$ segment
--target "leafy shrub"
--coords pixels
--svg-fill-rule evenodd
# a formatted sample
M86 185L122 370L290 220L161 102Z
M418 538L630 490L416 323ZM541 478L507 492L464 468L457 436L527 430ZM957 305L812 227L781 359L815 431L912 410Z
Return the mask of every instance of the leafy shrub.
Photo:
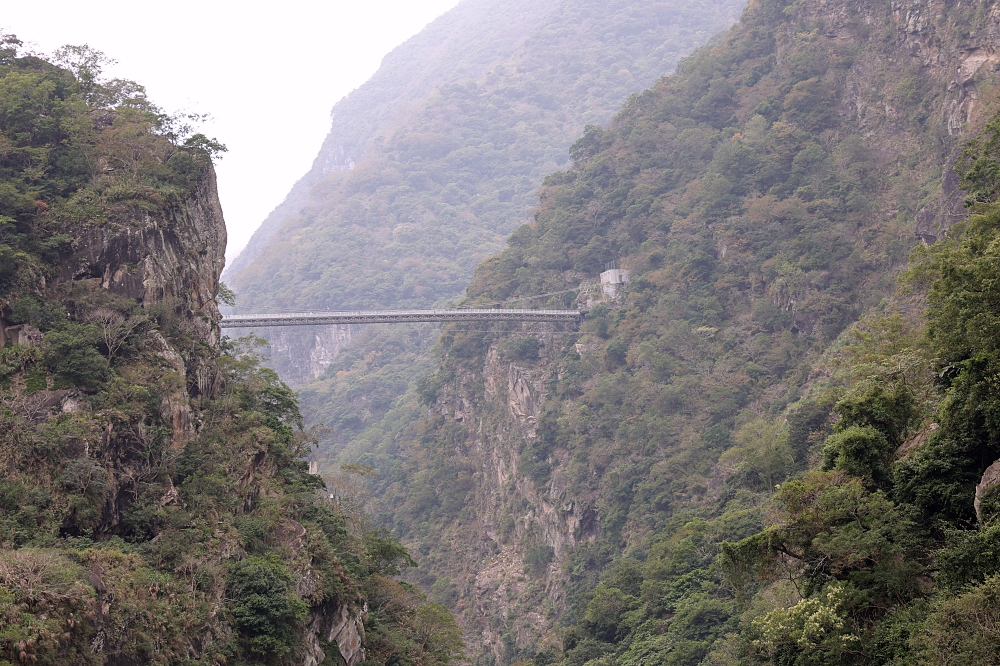
M235 526L239 532L248 553L257 555L265 553L267 537L274 524L272 520L256 514L245 514L236 519Z
M526 572L535 577L541 577L545 572L554 557L554 551L551 546L543 545L529 547L526 552L524 560Z
M510 357L516 360L527 361L537 360L539 357L539 344L537 339L532 336L527 338L521 338L510 340L506 345L506 350Z
M891 445L887 437L874 427L852 425L829 437L823 447L824 469L841 469L852 475L866 479L878 487L885 487L890 479L890 464L896 448Z
M100 386L109 376L110 367L106 358L100 353L99 348L103 341L100 328L95 324L66 324L58 330L51 331L46 334L43 361L49 370L71 384L92 390Z
M943 666L953 664L987 664L1000 662L1000 576L993 575L977 586L956 597L942 600L928 617L921 632L914 637L924 664L931 666Z
M242 644L252 662L269 661L281 658L291 653L299 640L299 629L307 614L308 606L291 591L292 578L283 563L274 554L263 557L252 556L231 565L227 576L226 589L230 610Z
M33 347L22 345L8 345L0 349L0 380L5 379L16 373L23 371L36 360L37 355L37 349Z
M591 635L600 640L613 643L622 639L627 633L629 628L625 625L626 614L638 605L638 599L617 589L600 584L596 588L584 614L582 625Z

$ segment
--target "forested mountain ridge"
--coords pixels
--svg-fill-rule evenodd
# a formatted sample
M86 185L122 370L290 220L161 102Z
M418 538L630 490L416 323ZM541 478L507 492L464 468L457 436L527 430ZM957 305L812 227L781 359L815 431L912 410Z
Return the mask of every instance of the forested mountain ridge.
M317 162L322 178L307 177L309 192L305 199L294 198L266 228L281 228L262 247L247 248L254 260L227 273L226 281L238 292L241 309L345 309L425 306L460 295L480 260L502 249L504 237L525 221L542 179L568 162L568 147L587 124L606 122L630 94L645 88L739 14L743 0L658 1L650 0L562 0L552 3L464 2L432 25L434 36L446 26L448 34L467 29L491 58L489 67L475 49L464 50L436 66L437 43L423 34L387 60L378 74L334 109L334 129L319 158L326 164L345 139L338 134L364 136L351 160L353 169L328 171ZM278 358L285 341L278 341L272 350L275 367L297 385L313 378L322 367L300 371L297 359ZM435 73L418 89L397 90L415 66ZM291 351L298 358L308 357L315 347L315 336L306 331ZM461 16L476 16L475 25L452 24ZM393 111L373 126L368 117L382 118L381 108Z
M140 84L101 78L102 55L86 47L65 47L48 59L24 53L16 36L0 36L0 664L92 665L101 664L338 664L414 662L445 665L462 653L461 635L450 613L398 579L399 568L413 563L399 542L370 527L349 493L331 497L301 459L310 446L292 391L258 363L253 341L220 339L217 299L227 237L211 160L226 148L151 104Z
M352 442L345 457L379 469L375 509L422 556L421 583L456 610L483 663L506 663L532 657L536 664L952 663L915 637L926 628L943 635L989 604L993 588L980 588L948 606L949 595L981 580L992 537L973 528L975 485L997 454L984 430L943 433L952 388L929 377L967 377L966 391L989 391L961 366L931 360L949 333L940 324L923 338L921 284L935 284L930 295L962 291L960 263L990 247L991 222L981 220L967 250L936 250L937 267L912 283L918 296L892 297L918 236L932 243L965 215L953 168L961 147L996 111L998 9L993 3L774 1L752 2L736 27L627 105L606 129L590 128L572 149L573 169L548 178L532 223L513 233L506 251L482 263L467 291L469 305L564 291L593 279L612 258L632 271L631 283L620 298L593 306L579 334L527 328L517 333L444 330L439 368L382 422ZM928 557L951 537L959 544L940 557L966 558L962 584L936 587ZM995 156L995 140L981 143L980 180L992 183ZM978 315L972 294L951 322ZM540 307L567 304L562 294L532 301ZM939 357L969 359L979 353L974 346ZM934 321L949 299L940 295L928 315ZM966 189L978 182L960 161Z
M284 202L267 217L246 247L228 268L229 273L236 273L249 264L288 218L296 216L309 200L309 188L335 171L348 170L361 160L376 137L391 135L395 127L405 121L408 106L418 102L439 86L465 79L480 77L501 59L534 28L540 18L555 6L557 0L501 2L494 0L467 0L431 23L415 36L388 54L372 78L336 104L331 112L331 129L310 170L293 188Z
M587 123L604 122L628 96L671 70L679 59L736 16L743 4L718 2L684 3L565 0L555 4L463 3L433 24L427 34L390 56L376 77L334 109L335 123L371 123L369 92L387 87L381 79L408 80L395 69L418 62L435 72L435 59L423 64L424 51L436 44L437 29L447 24L449 34L462 28L449 23L455 11L473 12L487 33L474 32L476 46L451 55L440 81L428 81L422 97L373 130L359 130L351 170L321 168L326 179L312 186L310 201L282 222L282 236L274 237L247 268L232 272L231 282L245 307L306 307L335 309L426 304L461 293L476 264L524 219L540 179L566 162L568 146ZM393 104L409 101L408 92L394 93ZM504 38L497 49L496 38L502 35L521 37L511 45ZM495 56L486 68L478 50Z

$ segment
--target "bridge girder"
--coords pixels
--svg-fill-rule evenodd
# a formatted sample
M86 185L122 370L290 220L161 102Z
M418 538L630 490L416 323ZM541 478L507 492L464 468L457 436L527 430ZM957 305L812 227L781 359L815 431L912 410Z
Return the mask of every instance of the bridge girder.
M572 310L540 310L484 309L477 310L439 309L430 310L368 311L283 314L278 315L258 314L224 316L219 325L224 328L256 328L261 327L388 323L466 322L520 321L525 322L580 322L584 313Z

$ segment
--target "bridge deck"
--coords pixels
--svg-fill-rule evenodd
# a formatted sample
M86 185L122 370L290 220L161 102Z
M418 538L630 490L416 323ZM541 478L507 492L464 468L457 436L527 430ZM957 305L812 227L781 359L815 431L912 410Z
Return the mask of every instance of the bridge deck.
M259 327L386 323L515 321L532 322L579 322L583 316L579 311L569 310L470 309L438 309L434 310L404 310L270 314L225 315L220 323L222 328L255 328Z

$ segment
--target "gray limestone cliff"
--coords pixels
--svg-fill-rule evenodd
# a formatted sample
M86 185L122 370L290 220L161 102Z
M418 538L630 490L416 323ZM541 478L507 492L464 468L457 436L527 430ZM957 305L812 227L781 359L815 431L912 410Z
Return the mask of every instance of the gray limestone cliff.
M511 640L517 645L529 645L544 639L565 607L568 578L559 565L578 544L595 542L601 534L601 519L594 507L593 498L573 494L572 483L561 464L568 461L569 451L556 451L551 477L545 485L538 487L521 467L521 452L538 438L538 423L548 392L547 386L559 371L556 351L565 333L554 328L526 329L512 337L538 340L539 359L527 365L506 357L497 344L489 348L482 367L464 369L441 393L430 411L433 419L440 417L464 428L470 437L454 452L472 467L473 500L467 517L448 526L444 540L468 555L459 569L432 571L453 582L461 602L459 613L469 647L500 662L507 658ZM411 545L419 552L419 539Z
M147 309L157 305L173 310L188 335L201 344L217 349L220 339L218 323L221 317L216 301L224 258L227 235L213 167L208 165L196 186L181 205L156 213L121 213L101 224L82 222L68 227L65 232L72 237L72 253L61 265L58 275L46 286L51 292L77 287L105 291L135 300ZM170 345L158 331L152 329L143 338L143 351L158 357L176 375L175 390L163 398L161 409L164 421L172 426L172 445L179 449L194 435L196 423L191 401L215 395L219 388L219 372L199 354L186 354ZM0 342L39 344L41 335L33 336L31 326L7 326L0 318ZM72 411L76 401L71 391L41 391L34 399L50 408L57 406L63 411ZM111 519L113 525L118 519L116 509Z
M234 337L250 334L259 335L268 341L268 348L265 353L268 365L273 368L286 383L293 387L302 386L318 378L340 352L358 332L359 326L355 325L301 327L295 326L256 330L235 328L227 330L227 335Z

